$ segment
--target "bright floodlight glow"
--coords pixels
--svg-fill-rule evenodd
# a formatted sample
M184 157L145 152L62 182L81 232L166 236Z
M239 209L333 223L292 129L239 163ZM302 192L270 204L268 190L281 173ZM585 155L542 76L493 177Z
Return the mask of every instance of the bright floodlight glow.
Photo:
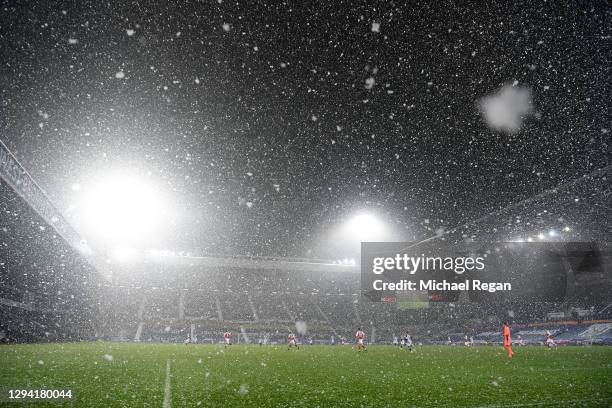
M554 230L550 230L548 233L549 236L553 237L557 235L557 232Z
M356 238L360 241L366 241L380 239L384 231L384 227L381 221L372 215L364 213L356 216L349 221L347 225L347 232L351 237Z
M120 174L116 174L83 189L84 196L79 206L79 220L88 233L98 239L102 239L113 245L134 244L153 237L160 225L164 212L164 206L160 196L153 186L132 176Z
M111 260L117 262L124 263L133 261L138 258L138 252L136 249L128 247L115 247L110 254L111 256Z

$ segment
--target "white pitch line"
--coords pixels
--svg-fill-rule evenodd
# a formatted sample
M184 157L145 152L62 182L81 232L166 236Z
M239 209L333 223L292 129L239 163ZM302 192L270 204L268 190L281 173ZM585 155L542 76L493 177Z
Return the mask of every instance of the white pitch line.
M171 406L171 364L169 359L167 360L166 369L166 374L164 392L163 408L170 408Z

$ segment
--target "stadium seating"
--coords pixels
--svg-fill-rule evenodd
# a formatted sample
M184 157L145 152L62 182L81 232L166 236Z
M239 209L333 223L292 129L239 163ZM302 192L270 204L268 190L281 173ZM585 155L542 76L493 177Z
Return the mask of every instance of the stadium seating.
M4 222L0 235L0 310L1 316L0 341L42 341L96 339L127 341L180 342L193 332L201 342L219 342L221 332L228 328L236 333L236 341L265 342L283 342L290 331L297 331L302 341L324 342L339 341L340 337L351 339L356 328L362 325L370 341L390 342L402 332L409 331L417 342L462 342L465 335L474 336L476 343L500 342L499 321L507 317L515 327L514 334L520 335L527 344L543 343L545 330L550 329L559 344L609 344L612 336L609 324L612 308L610 304L595 305L576 302L557 303L501 302L495 304L470 302L430 303L421 309L404 309L393 303L373 303L360 297L359 277L338 273L311 272L302 274L280 270L260 270L233 268L201 268L193 265L148 267L115 276L112 282L104 279L81 254L69 245L5 184L0 183L0 209ZM580 315L600 319L596 324L547 322L547 315L571 316L580 310ZM531 327L533 323L551 324Z
M0 211L2 222L0 230L0 314L0 332L4 333L2 337L2 342L33 342L90 339L96 337L95 328L99 326L97 308L99 304L99 287L102 281L100 276L81 254L69 245L19 196L4 182L4 181L0 181Z

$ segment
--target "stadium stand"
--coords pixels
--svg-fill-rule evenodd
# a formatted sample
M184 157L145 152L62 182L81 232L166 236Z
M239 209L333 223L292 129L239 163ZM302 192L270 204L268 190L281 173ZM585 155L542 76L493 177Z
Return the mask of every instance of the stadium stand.
M99 301L97 289L101 283L99 275L83 256L72 247L4 181L0 181L0 207L3 223L0 233L0 330L3 342L22 342L67 341L94 338Z
M609 289L609 276L602 271L583 271L576 273L566 298L545 302L531 302L508 299L494 303L481 299L460 300L456 302L426 302L420 308L410 309L394 303L373 303L360 296L359 276L322 269L307 272L283 269L283 262L270 257L267 268L253 268L248 257L235 257L226 260L226 266L200 266L188 259L182 264L145 264L118 268L105 278L82 252L75 248L75 238L69 227L53 224L57 211L46 200L36 212L31 203L15 192L15 185L0 181L0 211L3 221L0 233L0 342L64 341L90 339L103 339L123 341L182 342L188 335L196 336L201 342L218 342L223 330L233 330L239 342L281 342L291 330L314 342L337 342L342 336L350 340L357 326L362 326L368 334L370 342L389 342L407 329L416 341L461 343L465 335L474 336L476 343L500 342L499 321L509 319L526 344L542 343L546 329L551 331L561 344L610 344L611 337L612 304L591 304L588 294ZM481 226L480 238L493 238L498 231L495 220L489 219L492 228ZM596 241L608 236L591 227L593 235L586 238ZM466 239L460 228L453 231L448 239ZM36 190L36 199L47 200L44 192ZM528 211L536 211L543 203L534 204ZM529 213L522 210L524 217L532 217ZM587 218L574 221L589 223ZM571 187L582 190L582 184ZM606 292L597 298L606 299ZM24 171L20 177L30 177Z
M336 343L341 336L351 340L355 327L362 326L367 332L371 342L389 343L403 331L408 330L416 341L447 343L450 336L452 343L463 344L465 335L473 336L476 344L500 342L499 321L509 317L515 328L514 333L522 336L525 344L542 344L547 329L560 338L558 344L570 344L589 327L587 323L569 325L563 322L549 322L547 316L552 311L567 310L568 316L577 305L550 303L505 302L494 304L469 302L447 303L431 303L424 308L403 310L397 303L373 303L359 296L358 280L345 274L324 272L304 274L276 271L272 272L277 283L267 277L268 272L261 270L246 271L240 268L214 269L191 267L186 270L177 267L170 269L148 270L148 278L127 289L129 281L106 285L111 315L103 316L102 320L116 322L118 327L111 328L99 337L117 339L117 333L124 333L123 338L134 339L140 326L141 332L138 341L169 342L183 341L189 333L195 335L199 342L219 342L223 331L230 330L236 334L235 342L263 342L270 343L284 341L287 333L296 330L296 322L303 323L302 341ZM114 294L117 289L124 295ZM604 310L605 304L596 308Z

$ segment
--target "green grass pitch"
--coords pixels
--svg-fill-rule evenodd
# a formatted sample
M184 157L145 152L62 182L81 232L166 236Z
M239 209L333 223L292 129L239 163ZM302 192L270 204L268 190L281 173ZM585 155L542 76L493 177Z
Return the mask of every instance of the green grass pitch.
M7 389L71 389L76 399L61 406L96 407L326 407L505 407L612 407L612 347L566 347L549 351L542 347L517 347L515 358L508 361L501 347L488 346L472 348L441 346L422 346L412 353L389 346L371 346L367 352L357 353L349 346L303 346L298 350L288 350L282 346L234 345L228 348L218 345L99 343L24 345L0 346L0 387ZM58 402L10 403L4 401L0 406L57 406Z

